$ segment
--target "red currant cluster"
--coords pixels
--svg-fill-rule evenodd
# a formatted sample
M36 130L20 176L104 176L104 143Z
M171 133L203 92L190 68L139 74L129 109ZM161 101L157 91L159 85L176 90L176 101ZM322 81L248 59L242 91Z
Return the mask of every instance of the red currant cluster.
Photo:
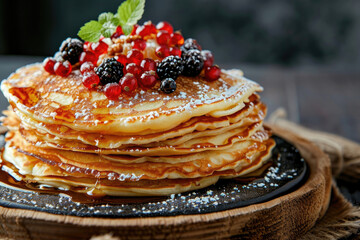
M201 52L204 59L204 69L205 79L210 82L215 81L219 79L221 73L221 69L218 66L214 65L214 57L210 50L204 50Z
M53 58L49 57L45 59L43 63L44 69L51 74L55 74L64 77L68 76L71 72L72 70L72 66L70 62L68 60L64 61L58 61Z
M139 85L144 88L149 88L153 87L156 83L157 79L156 74L156 63L153 59L146 58L140 61L140 66L133 62L125 65L127 66L123 70L123 77L121 77L119 82L112 82L105 84L103 91L109 100L117 100L121 93L130 94L137 89ZM90 89L95 87L100 84L100 79L98 75L95 71L94 65L90 62L86 62L81 65L80 70L83 76L83 82L84 86Z
M105 53L107 53L108 48L108 44L107 44L103 41L105 37L101 37L99 41L100 42L95 43L85 42L84 45L84 50L80 55L79 59L80 65L81 65L86 62L90 62L96 66L99 56Z

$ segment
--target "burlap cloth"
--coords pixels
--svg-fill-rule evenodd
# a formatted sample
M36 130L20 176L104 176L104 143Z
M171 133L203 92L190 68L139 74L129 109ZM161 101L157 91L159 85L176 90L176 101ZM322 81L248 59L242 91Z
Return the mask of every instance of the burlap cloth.
M311 130L291 122L286 119L286 113L283 109L279 109L270 116L268 122L272 124L293 132L302 137L314 143L330 157L332 164L333 182L331 203L325 216L305 235L300 237L300 239L347 239L360 239L360 206L355 206L345 199L336 185L335 178L343 178L356 184L360 182L360 144L351 141L339 136L318 131ZM100 236L93 236L90 240L121 240L117 237L113 237L111 233ZM0 132L3 130L0 125Z

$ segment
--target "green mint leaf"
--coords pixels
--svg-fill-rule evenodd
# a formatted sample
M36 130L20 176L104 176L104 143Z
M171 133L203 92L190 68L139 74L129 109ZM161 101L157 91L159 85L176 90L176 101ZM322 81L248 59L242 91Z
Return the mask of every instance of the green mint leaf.
M122 30L124 34L124 35L128 35L132 32L133 28L133 25L124 25L122 28Z
M100 24L102 24L101 34L105 37L108 38L110 38L112 34L116 31L117 26L121 25L120 24L119 19L116 17L111 13L103 13L99 16L98 20Z
M108 13L104 13L100 14L98 18L98 22L101 24L103 24L107 22L109 22L113 19L114 15L113 13L109 12Z
M111 20L111 23L116 26L120 26L120 22L118 18L114 16Z
M101 32L101 33L104 37L109 38L110 38L112 34L116 31L117 25L115 25L111 22L106 22L102 25Z
M101 36L102 35L107 38L111 37L116 30L117 26L121 26L125 35L129 35L132 31L133 27L142 16L144 12L145 0L127 0L120 5L116 14L109 12L104 13L100 14L97 21L91 21L87 23L82 27L78 33L79 37L86 41L93 42L98 42Z
M138 20L140 20L144 12L145 2L145 0L127 0L120 5L117 12L117 17L119 18L120 24L123 29L124 33L125 34L127 35L131 33L131 30L129 33L128 31L133 25L137 23ZM126 33L125 33L124 29L127 29Z
M77 35L85 41L94 42L96 42L100 39L101 35L102 24L96 21L90 21L80 28L80 30Z

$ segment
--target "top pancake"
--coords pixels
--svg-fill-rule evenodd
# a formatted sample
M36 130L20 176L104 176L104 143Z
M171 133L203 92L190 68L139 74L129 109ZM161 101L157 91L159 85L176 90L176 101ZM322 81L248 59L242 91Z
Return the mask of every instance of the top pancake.
M64 125L77 131L93 132L109 134L153 133L171 129L194 117L205 115L215 117L227 116L237 112L245 106L244 102L256 91L262 91L261 86L243 77L242 72L238 70L222 71L221 79L214 82L208 82L200 75L196 77L190 77L180 76L177 80L177 90L169 95L157 90L140 90L132 96L123 96L115 101L108 100L101 91L90 91L82 85L80 72L76 69L66 78L48 74L43 69L42 64L34 64L19 69L1 84L1 89L13 108L20 112L37 121L52 124Z

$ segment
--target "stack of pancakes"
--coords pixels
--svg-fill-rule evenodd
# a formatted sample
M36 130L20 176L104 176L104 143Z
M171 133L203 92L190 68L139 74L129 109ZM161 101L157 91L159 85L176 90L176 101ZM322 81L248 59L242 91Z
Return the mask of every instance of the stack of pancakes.
M11 106L5 113L3 124L9 128L6 138L6 145L2 153L2 170L8 173L17 180L44 186L96 195L135 196L168 195L206 187L217 182L221 178L232 178L245 175L258 169L269 159L274 142L270 137L270 133L262 125L266 112L266 108L255 92L262 90L261 86L243 77L242 72L238 70L223 71L220 80L213 82L206 82L202 76L194 77L180 76L177 80L177 90L171 94L166 94L156 89L140 90L131 96L124 95L115 101L108 100L100 90L90 90L84 87L79 70L74 70L67 78L51 75L45 72L40 64L34 64L20 69L1 84L1 88Z

